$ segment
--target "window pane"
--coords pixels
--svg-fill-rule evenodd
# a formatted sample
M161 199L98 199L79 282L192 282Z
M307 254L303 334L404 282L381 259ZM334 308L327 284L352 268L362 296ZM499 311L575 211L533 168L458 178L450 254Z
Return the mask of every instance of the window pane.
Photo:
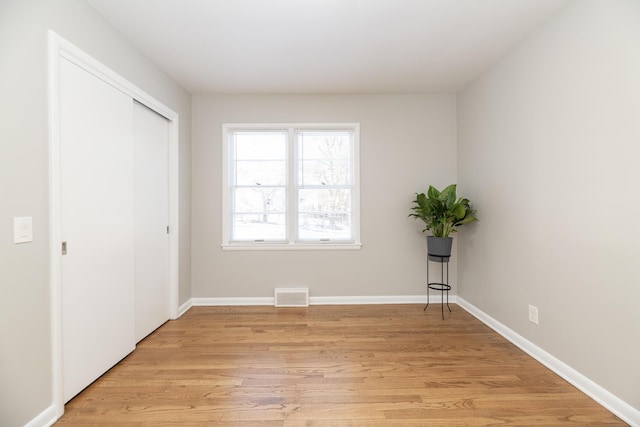
M343 131L300 131L298 134L298 141L302 149L300 152L300 158L305 159L340 159L345 160L351 158L351 149L352 133Z
M299 196L299 213L313 213L317 212L321 213L328 212L350 212L351 208L351 189L301 189L298 194Z
M301 186L326 185L349 185L351 180L350 171L350 162L342 160L304 160L299 163L299 181Z
M309 185L349 185L351 181L351 168L352 136L351 132L326 131L304 132L298 132L298 184L302 186Z
M233 213L260 213L275 212L284 213L286 209L286 193L284 188L278 187L252 187L248 188L234 188L234 202Z
M237 160L285 160L287 155L287 132L279 131L244 131L233 133L235 143L234 152L234 158Z
M256 185L285 185L287 172L286 167L286 162L278 160L243 160L236 162L236 185L240 186L247 185L253 186Z
M285 215L281 214L263 213L257 213L253 214L233 214L232 240L239 241L254 241L258 240L273 241L278 241L285 240L286 234Z
M334 240L352 240L351 227L351 213L316 213L314 214L299 214L299 221L298 236L300 240L321 240L325 239Z
M338 240L348 240L352 239L351 222L351 189L300 189L299 194L298 237L302 240L319 240L323 239Z
M283 186L287 184L287 163L288 131L242 131L232 133L234 185L232 192L233 199L231 240L242 241L254 241L258 240L277 241L286 239L286 190Z

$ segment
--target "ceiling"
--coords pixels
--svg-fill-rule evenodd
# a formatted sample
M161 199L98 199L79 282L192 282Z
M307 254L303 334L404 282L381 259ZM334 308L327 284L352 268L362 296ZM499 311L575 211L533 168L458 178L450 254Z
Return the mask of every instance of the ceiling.
M454 92L460 90L523 38L566 5L568 0L155 0L86 0L134 45L191 93L241 93L264 94L338 93L415 93Z

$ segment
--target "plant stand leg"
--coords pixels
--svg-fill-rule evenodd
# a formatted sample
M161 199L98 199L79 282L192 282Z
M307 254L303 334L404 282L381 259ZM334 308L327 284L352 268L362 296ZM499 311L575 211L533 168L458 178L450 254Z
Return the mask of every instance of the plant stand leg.
M450 313L451 309L449 305L449 290L452 288L449 284L449 263L447 260L446 265L447 265L446 270L446 283L443 279L444 286L442 287L443 291L441 294L441 302L442 318L444 321L444 290L446 290L446 304ZM441 278L444 279L443 273L444 273L443 269L444 267L441 262Z
M429 305L429 291L430 287L429 280L429 260L427 256L427 284L426 288L427 294L427 299L426 304L423 310L425 312Z
M428 306L429 306L430 300L429 290L432 289L441 292L441 316L443 321L444 319L445 291L446 293L446 305L449 312L453 312L452 311L449 305L449 291L451 290L451 286L449 284L449 261L444 261L444 257L441 257L441 261L439 261L441 265L441 282L429 282L430 273L429 268L429 257L427 260L427 302L423 310L425 312ZM444 265L446 262L446 281L445 278L445 274Z

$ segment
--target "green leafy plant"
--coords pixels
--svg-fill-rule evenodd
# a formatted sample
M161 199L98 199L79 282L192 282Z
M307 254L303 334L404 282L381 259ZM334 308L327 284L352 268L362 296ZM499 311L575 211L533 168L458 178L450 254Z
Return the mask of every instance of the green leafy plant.
M475 215L476 211L471 208L469 199L463 198L457 198L456 191L456 185L453 183L440 192L432 186L429 186L426 196L424 193L416 193L416 199L413 201L414 205L411 209L414 211L408 216L424 221L426 226L423 232L430 230L434 237L448 237L450 233L455 232L458 226L476 221L477 219Z

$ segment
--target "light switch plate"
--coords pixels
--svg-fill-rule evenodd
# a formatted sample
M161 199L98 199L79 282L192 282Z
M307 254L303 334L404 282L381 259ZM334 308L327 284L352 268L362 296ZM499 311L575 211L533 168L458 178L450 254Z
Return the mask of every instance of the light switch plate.
M33 240L32 217L14 217L14 244L31 242Z

